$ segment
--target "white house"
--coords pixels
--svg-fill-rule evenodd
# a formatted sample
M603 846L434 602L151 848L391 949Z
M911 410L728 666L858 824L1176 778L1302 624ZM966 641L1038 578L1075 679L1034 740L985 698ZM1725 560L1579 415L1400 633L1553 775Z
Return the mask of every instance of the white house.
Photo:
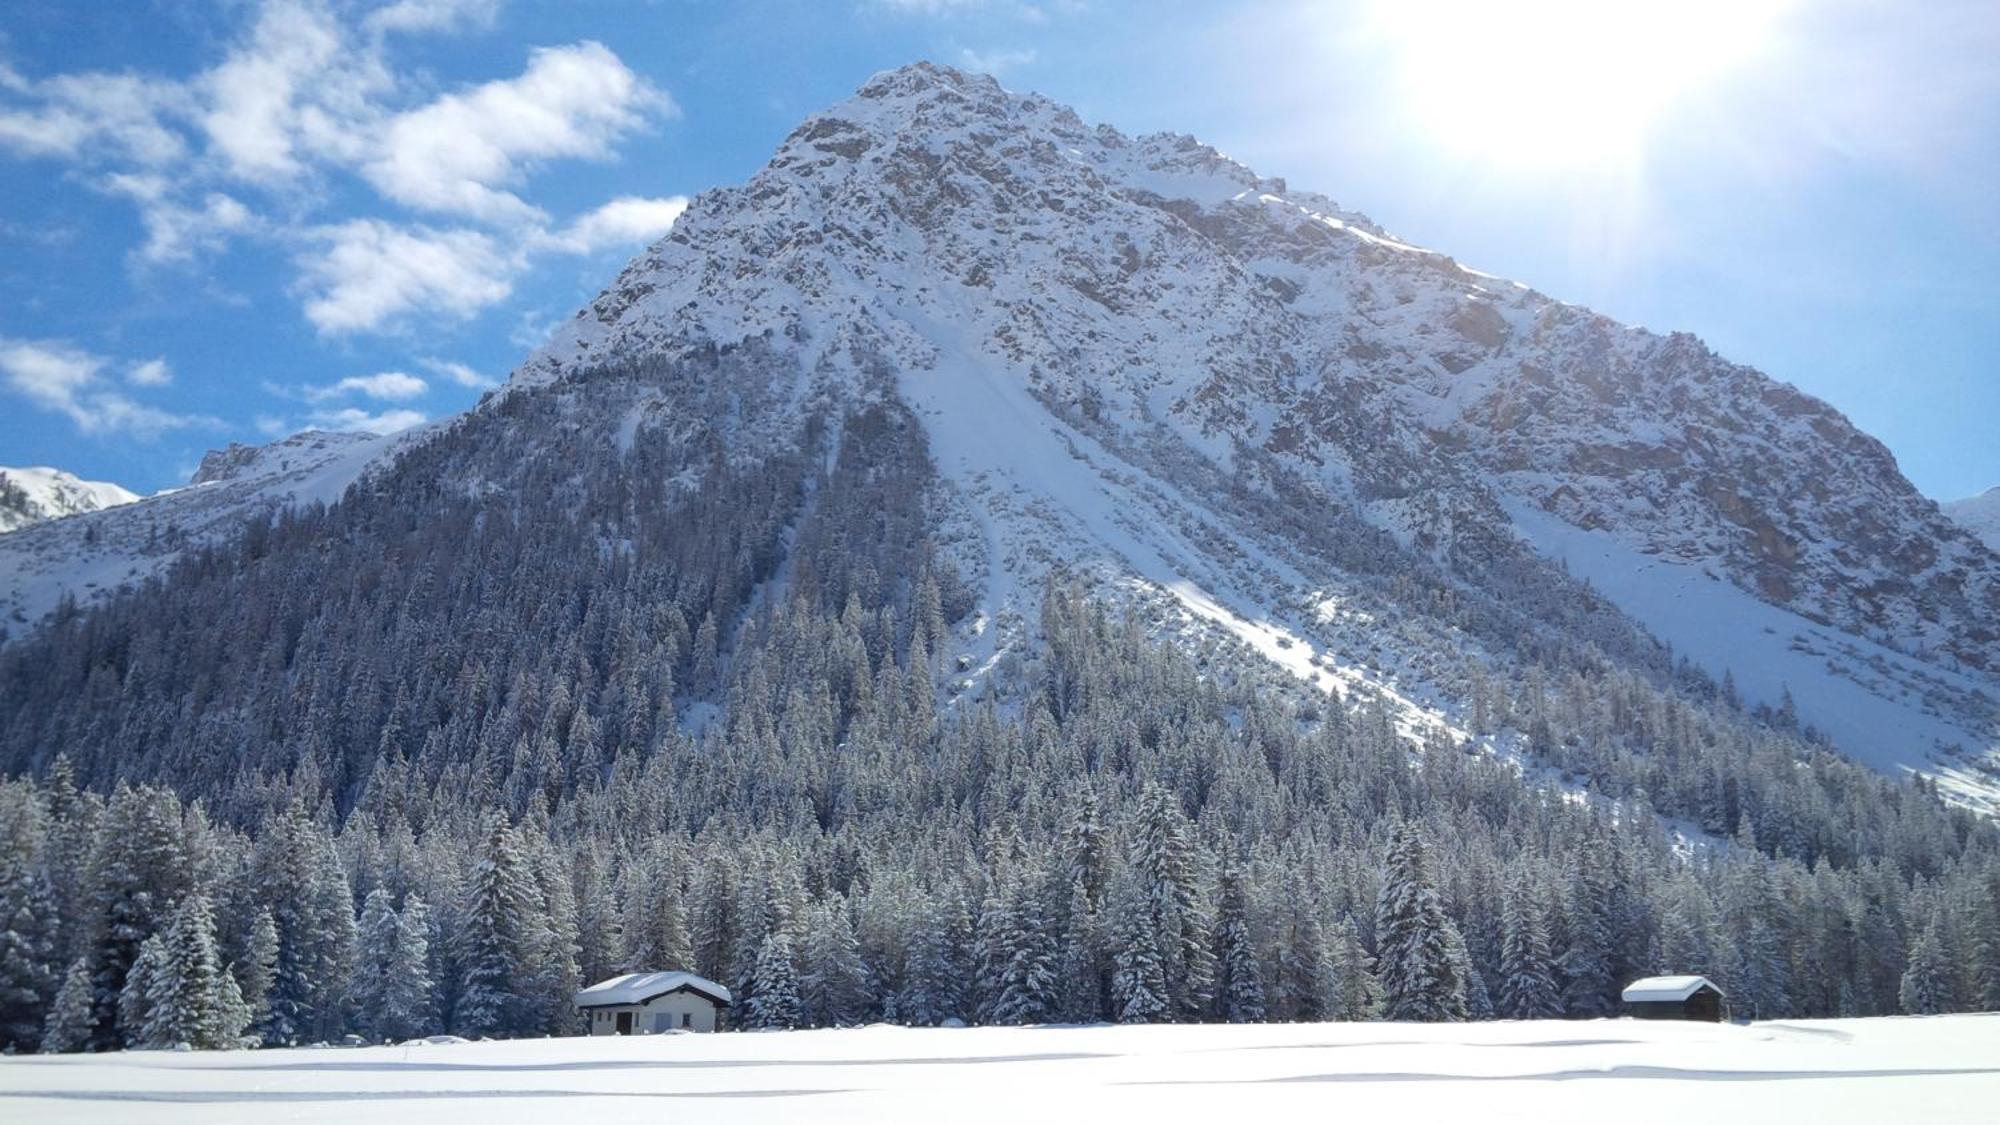
M712 1032L718 1029L723 1011L729 1007L732 996L727 988L697 975L679 970L629 974L603 981L575 994L574 1002L587 1018L590 1035L650 1034L678 1030Z

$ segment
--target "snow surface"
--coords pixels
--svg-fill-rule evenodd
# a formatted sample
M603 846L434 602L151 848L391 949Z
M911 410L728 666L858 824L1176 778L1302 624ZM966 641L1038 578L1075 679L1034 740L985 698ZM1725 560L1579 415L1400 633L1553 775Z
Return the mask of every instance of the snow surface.
M553 1121L714 1119L749 1125L766 1122L1122 1121L1675 1122L1714 1120L1776 1123L1989 1122L2000 1099L2000 1014L1730 1025L1626 1020L1519 1022L1450 1025L1332 1024L849 1030L571 1039L365 1048L47 1056L0 1059L0 1117L23 1122L369 1122L373 1125L477 1119L486 1125Z

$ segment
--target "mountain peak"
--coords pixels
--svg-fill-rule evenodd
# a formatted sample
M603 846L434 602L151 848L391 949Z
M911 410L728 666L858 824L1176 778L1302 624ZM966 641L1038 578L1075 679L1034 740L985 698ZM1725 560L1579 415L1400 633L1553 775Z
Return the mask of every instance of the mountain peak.
M970 72L927 60L919 60L903 66L879 72L869 78L857 91L856 97L873 100L887 100L914 96L921 97L940 93L965 94L969 90L984 95L1002 95L1006 92L992 76L977 72Z
M138 495L113 483L82 480L72 473L46 466L14 468L0 466L0 532L6 532L44 521L130 503L139 499Z

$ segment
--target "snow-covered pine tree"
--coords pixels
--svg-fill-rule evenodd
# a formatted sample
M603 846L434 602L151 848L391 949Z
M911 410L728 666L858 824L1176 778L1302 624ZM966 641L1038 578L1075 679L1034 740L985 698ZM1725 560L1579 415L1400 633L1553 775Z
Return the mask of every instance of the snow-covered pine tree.
M1473 962L1462 931L1456 923L1447 918L1447 946L1456 975L1463 984L1465 1011L1465 1018L1472 1020L1485 1020L1493 1018L1494 1011L1490 994L1483 979Z
M1933 1015L1951 1010L1951 978L1953 967L1945 951L1940 932L1942 918L1935 911L1909 950L1908 966L1902 977L1899 990L1899 1001L1904 1012L1913 1015Z
M12 852L0 857L0 1049L31 1050L43 1036L44 1013L58 986L55 940L57 905L44 873L30 868L26 855Z
M814 907L801 952L800 996L804 1023L811 1027L836 1027L855 1023L863 1018L866 1004L865 985L867 976L856 933L843 900L836 897Z
M166 939L162 933L154 933L141 942L138 954L127 971L117 1004L117 1023L121 1031L124 1046L138 1048L171 1046L171 1043L154 1043L147 1037L147 1029L153 1012L156 980L166 959Z
M137 1031L136 1044L158 1049L184 1045L197 1049L223 1049L239 1046L250 1015L234 978L219 961L212 907L205 895L196 893L181 901L167 929L148 942L159 942L144 987L146 1001Z
M1093 1022L1105 1018L1109 992L1109 976L1103 951L1102 914L1094 904L1083 880L1071 879L1059 947L1057 977L1061 995L1057 1011L1061 1019L1077 1023Z
M1295 1021L1316 1021L1328 1018L1329 1000L1334 988L1334 972L1329 958L1317 900L1304 873L1295 870L1286 877L1284 900L1277 910L1279 919L1276 951L1278 1018Z
M1262 970L1250 923L1248 899L1241 869L1232 864L1224 867L1221 877L1216 931L1217 937L1218 996L1222 1006L1221 1017L1232 1023L1259 1022L1266 1018L1266 1001Z
M1005 916L1005 955L1002 961L998 992L990 1014L992 1023L1012 1025L1042 1023L1054 1017L1059 1000L1059 982L1055 974L1057 954L1050 914L1041 894L1042 883L1021 877L1017 870L1003 887Z
M363 904L356 966L351 993L356 1023L366 1037L393 1042L418 1034L427 1026L432 983L428 971L428 914L421 900L411 896L400 911L395 909L387 888L376 888Z
M119 1015L127 977L145 941L164 923L167 907L188 892L191 873L178 798L166 790L121 788L107 804L86 873L90 896L85 934L92 981L94 1021L89 1043L92 1050L111 1050L122 1046L129 1029L121 1027Z
M1562 1015L1561 1000L1554 980L1546 917L1529 879L1517 876L1506 889L1503 905L1503 926L1499 1014L1509 1019L1553 1019Z
M945 887L934 887L917 905L907 946L902 989L897 1001L899 1019L914 1026L935 1026L959 1017L961 975L958 971L953 953L951 907L945 900L949 893Z
M376 1039L393 1038L381 1029L384 991L388 968L395 950L397 917L390 891L377 886L364 901L357 929L356 967L350 982L350 1005L362 1035Z
M1384 879L1378 899L1376 925L1377 955L1383 995L1383 1017L1395 1021L1432 1022L1465 1019L1465 987L1452 960L1448 922L1429 872L1425 845L1420 829L1406 822L1395 827L1388 854Z
M531 881L523 866L516 835L503 819L495 816L489 828L485 850L470 879L468 911L461 937L464 978L453 1019L455 1030L469 1036L502 1036L523 1031L529 1023L528 1000L521 992L531 973L529 958L534 906Z
M1334 993L1329 1014L1332 1019L1353 1022L1373 1019L1380 1013L1381 987L1373 959L1368 952L1352 917L1342 917L1335 925L1329 940L1331 964L1334 976Z
M1213 994L1215 971L1210 917L1200 889L1201 854L1179 800L1165 786L1153 781L1142 790L1133 828L1130 863L1138 873L1148 896L1170 1019L1195 1020L1205 1015Z
M768 933L758 951L753 972L755 987L745 1006L744 1027L751 1029L787 1029L801 1026L803 1022L795 953L791 939L785 929L777 928Z
M95 1018L94 1005L94 986L87 961L80 956L68 969L49 1009L39 1050L45 1053L64 1053L81 1051L88 1045Z
M1563 978L1562 999L1565 1013L1574 1018L1598 1018L1613 1014L1615 1001L1611 965L1613 943L1609 925L1610 891L1597 849L1586 847L1578 853L1568 901L1568 944L1557 964Z
M270 1023L272 1011L270 996L277 974L279 954L279 938L272 912L267 906L257 911L242 946L243 956L234 966L238 979L239 989L249 1014L248 1030L266 1042L272 1042Z
M1114 879L1107 908L1113 966L1111 997L1113 1018L1122 1023L1164 1022L1172 1017L1172 1008L1152 896L1140 885L1138 873L1128 868Z

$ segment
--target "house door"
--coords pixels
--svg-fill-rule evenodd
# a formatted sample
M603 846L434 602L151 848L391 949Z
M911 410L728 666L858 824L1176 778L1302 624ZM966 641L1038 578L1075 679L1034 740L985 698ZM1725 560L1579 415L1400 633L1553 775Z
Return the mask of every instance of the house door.
M621 1011L616 1014L616 1033L620 1035L629 1035L632 1031L632 1013Z

